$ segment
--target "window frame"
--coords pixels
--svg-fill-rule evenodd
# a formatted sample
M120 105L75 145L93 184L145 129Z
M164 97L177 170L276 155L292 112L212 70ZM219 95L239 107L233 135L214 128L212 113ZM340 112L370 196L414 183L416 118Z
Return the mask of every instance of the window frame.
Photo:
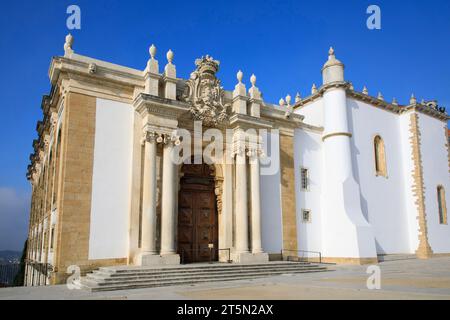
M376 134L373 136L372 143L373 155L375 175L377 177L381 177L388 178L387 162L386 151L386 145L384 141L384 140L380 134Z
M312 211L309 209L302 209L302 222L306 224L307 223L312 223L312 219L311 214ZM308 213L308 219L305 219L305 213Z
M437 191L438 212L438 220L440 225L448 225L448 221L447 210L445 194L445 189L442 185L438 185L436 189Z
M300 166L300 190L303 191L310 191L310 186L309 179L310 181L309 176L310 176L309 171L310 171L309 168L302 166ZM303 176L304 178L303 171L307 172L306 173L306 189L304 186L304 181Z

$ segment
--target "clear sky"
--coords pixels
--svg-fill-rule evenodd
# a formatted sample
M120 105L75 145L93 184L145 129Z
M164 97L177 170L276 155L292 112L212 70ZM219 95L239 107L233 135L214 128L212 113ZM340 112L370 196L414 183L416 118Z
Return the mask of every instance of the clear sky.
M241 68L248 85L251 72L257 76L257 85L263 93L266 101L275 102L290 93L293 97L298 90L303 96L309 94L312 83L321 84L321 68L326 59L330 45L335 47L337 58L346 64L346 79L352 81L359 91L365 84L372 95L382 92L388 101L396 97L401 104L407 103L412 92L420 99L436 99L450 111L450 0L410 1L261 1L174 1L96 1L29 1L17 0L13 1L1 1L0 38L0 67L1 121L0 132L2 139L0 163L0 249L21 249L25 239L29 209L30 187L25 177L33 140L36 136L36 123L41 117L40 101L43 95L49 92L50 86L47 74L51 57L63 54L64 37L69 32L66 26L66 8L75 3L81 8L81 30L74 30L74 52L143 70L148 58L148 47L153 42L158 49L157 59L162 67L166 63L165 54L169 48L174 51L178 75L186 78L194 68L194 60L207 53L221 61L220 77L225 88L232 89L236 82L236 72ZM381 30L368 30L366 9L371 3L381 7Z

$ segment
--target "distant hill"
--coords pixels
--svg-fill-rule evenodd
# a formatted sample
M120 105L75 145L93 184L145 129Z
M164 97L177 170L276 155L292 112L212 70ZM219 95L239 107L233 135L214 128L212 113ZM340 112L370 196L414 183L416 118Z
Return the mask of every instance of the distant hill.
M4 251L0 251L0 263L6 263L19 262L22 254L20 251L2 250Z

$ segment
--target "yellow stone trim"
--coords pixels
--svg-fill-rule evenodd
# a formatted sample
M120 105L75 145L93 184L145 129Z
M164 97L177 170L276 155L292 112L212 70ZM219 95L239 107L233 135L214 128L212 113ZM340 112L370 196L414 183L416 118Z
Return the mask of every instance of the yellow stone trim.
M351 138L352 137L352 133L344 132L335 132L337 133L332 133L325 135L322 137L322 141L324 141L329 138L331 137L338 136L346 136Z
M82 268L88 260L91 204L93 164L95 133L96 97L89 96L73 93L69 93L66 100L62 142L61 182L57 197L58 222L56 232L55 265L56 273L65 273L67 266L76 264ZM56 275L51 283L59 283L60 275Z
M297 219L296 215L295 178L294 153L294 137L287 135L280 134L280 145L281 185L282 214L283 234L283 249L296 251L298 247L297 240Z
M322 263L333 263L341 265L358 265L377 264L379 259L375 257L371 258L358 258L338 257L326 257L322 258Z
M418 235L419 241L419 245L416 251L417 258L425 259L430 258L433 254L433 252L428 241L428 232L425 205L425 200L424 185L423 172L421 151L420 147L421 143L420 137L421 135L419 127L419 118L417 113L412 113L410 116L410 138L409 138L412 150L412 155L413 167L412 176L413 180L412 191L417 211L417 218L419 225Z

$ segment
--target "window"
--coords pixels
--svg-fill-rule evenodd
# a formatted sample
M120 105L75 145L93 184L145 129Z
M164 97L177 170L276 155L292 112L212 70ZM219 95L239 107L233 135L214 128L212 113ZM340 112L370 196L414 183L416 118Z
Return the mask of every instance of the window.
M375 161L375 165L376 175L379 176L387 177L386 159L385 154L385 148L383 140L378 134L374 139L374 145Z
M303 209L302 212L302 221L305 223L310 223L311 221L311 214L310 210Z
M50 249L53 250L54 246L54 236L55 228L53 227L51 228L50 239Z
M438 186L437 189L438 204L439 210L439 223L442 224L447 224L447 211L445 197L445 191L443 187L444 186Z
M308 171L309 170L305 168L301 168L301 188L302 190L307 191L309 188L309 182L308 175L309 177Z

